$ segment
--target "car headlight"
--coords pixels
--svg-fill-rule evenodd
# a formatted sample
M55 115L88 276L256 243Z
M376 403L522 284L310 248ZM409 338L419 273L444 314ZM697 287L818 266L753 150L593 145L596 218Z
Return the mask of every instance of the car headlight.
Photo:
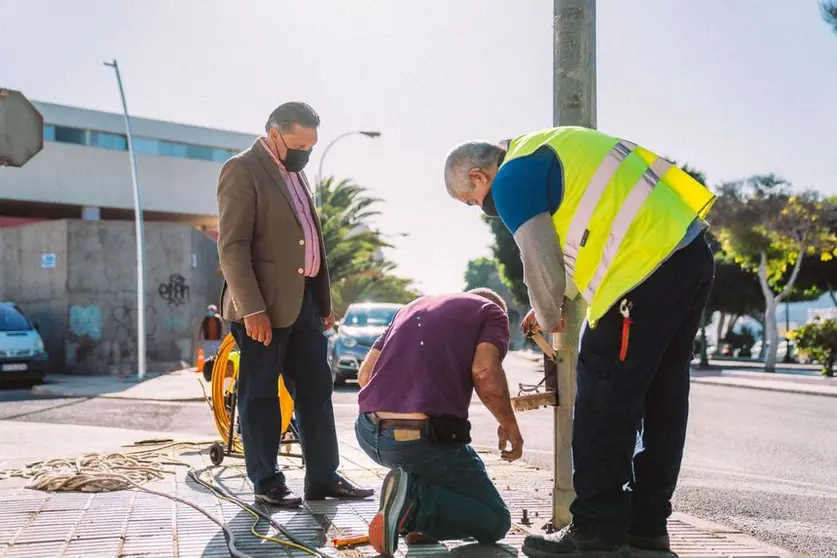
M341 337L341 342L345 347L350 348L351 348L357 345L357 341L354 338L346 336L342 336L344 337Z
M36 351L36 352L40 353L44 352L45 348L43 340L39 338L35 340L34 347Z

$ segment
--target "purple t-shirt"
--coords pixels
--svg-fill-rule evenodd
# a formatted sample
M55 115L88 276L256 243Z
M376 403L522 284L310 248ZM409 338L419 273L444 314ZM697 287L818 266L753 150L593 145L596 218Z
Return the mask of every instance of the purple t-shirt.
M420 412L432 417L444 416L466 418L473 392L472 364L476 348L480 343L491 343L501 351L501 359L506 355L509 343L509 326L507 317L498 305L480 296L464 293L424 296L403 307L397 312L391 324L372 347L382 352L373 369L370 381L358 394L359 412L364 413L383 411L402 413Z

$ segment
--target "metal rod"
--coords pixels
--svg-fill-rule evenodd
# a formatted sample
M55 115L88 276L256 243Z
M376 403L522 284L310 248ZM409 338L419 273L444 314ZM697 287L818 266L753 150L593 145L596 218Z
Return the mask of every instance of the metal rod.
M110 62L104 62L105 65L113 68L115 72L124 113L127 141L132 175L135 216L136 239L137 281L137 363L139 380L143 380L147 369L146 356L145 297L144 284L144 231L142 209L140 195L137 165L132 136L130 119L120 73L116 59Z
M554 0L553 101L553 126L581 126L589 128L596 128L595 0ZM571 522L569 507L575 497L572 480L572 449L573 407L576 390L576 370L580 333L586 306L583 298L576 293L574 298L564 300L564 314L567 324L567 332L556 335L553 341L558 355L557 387L558 403L554 408L554 456L553 527L558 530Z

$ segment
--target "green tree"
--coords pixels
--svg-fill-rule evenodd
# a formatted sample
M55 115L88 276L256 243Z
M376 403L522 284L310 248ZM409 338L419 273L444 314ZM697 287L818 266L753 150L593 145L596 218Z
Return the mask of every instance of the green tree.
M516 303L525 306L529 306L528 292L523 279L523 267L520 252L511 233L499 218L494 218L483 216L483 220L490 226L494 239L491 249L498 264L498 268L502 282L509 289Z
M826 23L832 27L833 31L837 34L837 2L830 0L821 0L820 3L821 11L823 19Z
M488 287L492 277L495 272L499 272L497 260L493 258L481 257L482 258L473 259L468 262L465 274L465 291L481 287Z
M790 333L789 337L795 340L798 348L808 354L812 360L823 366L822 374L829 377L834 377L833 367L837 358L837 320L818 320L805 325Z
M376 209L381 200L369 195L367 189L348 180L334 181L330 176L323 181L320 214L330 276L332 284L333 305L336 316L342 316L347 306L356 300L395 302L399 303L408 302L419 295L413 287L411 280L392 275L396 265L384 256L382 249L393 247L383 234L372 227L372 219L381 213Z
M818 255L828 260L837 246L837 239L830 229L835 210L833 203L822 201L818 194L810 191L794 194L788 182L773 175L756 175L744 180L725 183L719 187L719 198L713 213L719 228L716 235L724 251L744 268L756 272L765 303L764 324L765 339L768 346L765 361L765 371L774 373L778 343L776 312L778 305L791 295L805 257ZM787 280L782 282L788 272Z

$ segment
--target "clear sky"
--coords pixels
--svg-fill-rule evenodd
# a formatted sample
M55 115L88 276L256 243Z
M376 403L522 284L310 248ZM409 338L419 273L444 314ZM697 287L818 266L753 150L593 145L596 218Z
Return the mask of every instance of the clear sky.
M304 2L256 0L0 0L0 85L23 91L29 98L117 112L121 110L113 73L101 61L118 58L133 115L256 133L276 104L289 100L306 100L322 117L321 141L308 170L313 179L323 146L340 133L358 128L382 131L377 141L358 136L343 140L328 154L324 173L353 178L385 200L378 224L385 233L406 233L392 253L401 274L415 278L426 293L461 289L466 260L488 254L489 234L476 209L460 205L447 197L441 176L445 154L458 142L476 138L501 139L552 125L552 2L548 0L312 0ZM598 128L705 170L711 184L771 170L799 185L837 194L837 38L820 19L816 0L599 0L597 16L598 64ZM215 184L207 184L207 196L214 196Z

